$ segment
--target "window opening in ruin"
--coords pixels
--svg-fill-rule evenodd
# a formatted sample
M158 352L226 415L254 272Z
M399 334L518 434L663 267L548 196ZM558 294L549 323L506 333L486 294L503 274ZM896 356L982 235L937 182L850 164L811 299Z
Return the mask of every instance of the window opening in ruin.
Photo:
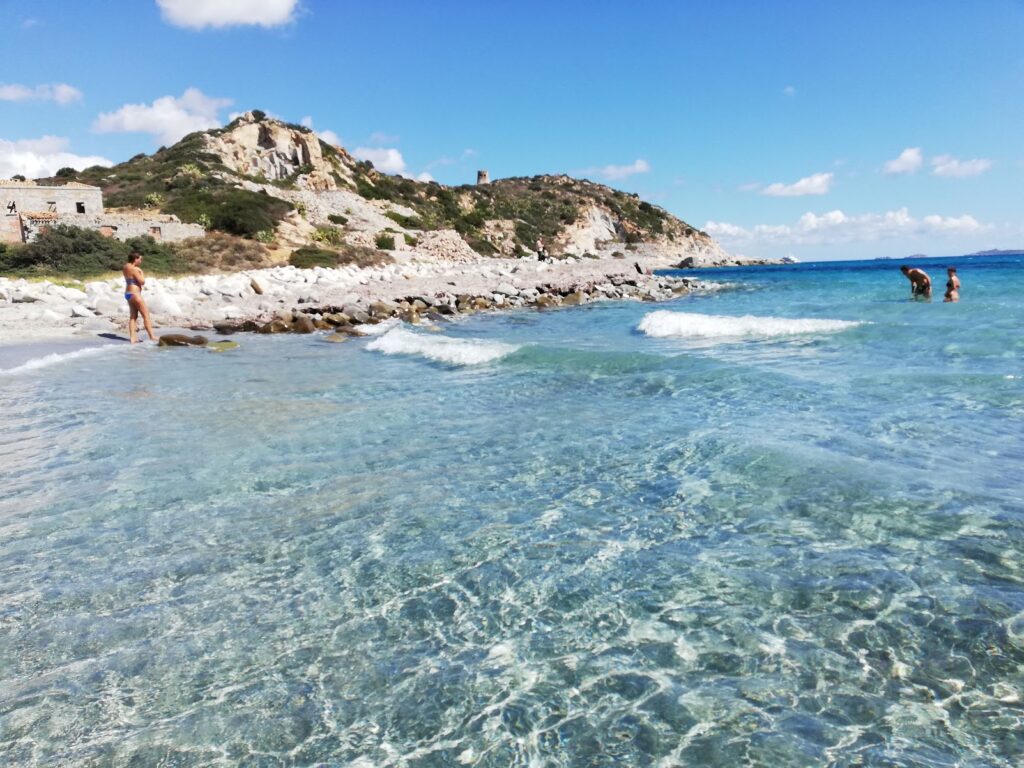
M86 208L84 202L76 202L76 209L77 213L82 214L86 214Z
M149 230L150 235L156 240L160 240L162 233L161 227L157 226L151 226Z

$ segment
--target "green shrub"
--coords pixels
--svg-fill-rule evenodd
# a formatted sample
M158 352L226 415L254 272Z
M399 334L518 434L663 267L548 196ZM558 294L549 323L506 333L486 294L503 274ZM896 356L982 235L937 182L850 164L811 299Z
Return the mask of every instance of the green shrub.
M347 225L349 220L347 217L339 214L331 214L327 217L330 222L335 224L342 225Z
M204 214L208 219L210 228L240 236L253 238L261 231L274 230L277 224L292 207L290 203L268 195L235 188L212 190L188 190L167 204L163 210L177 215L185 222L198 222Z
M331 250L307 246L294 251L289 258L290 265L299 268L306 269L316 267L325 267L332 268L338 265L339 257L339 253Z
M194 273L203 272L250 269L271 266L271 255L264 246L254 241L218 232L213 232L203 237L191 238L175 245L174 249L183 270ZM148 261L144 257L144 265Z
M376 236L375 243L378 249L385 250L395 250L395 239L393 235L381 233Z
M158 208L163 204L165 200L164 196L159 193L154 192L146 195L145 200L146 207L154 207Z
M69 178L73 178L77 176L77 172L74 168L68 167L62 167L56 172L55 177L64 179Z
M630 232L626 234L625 239L626 244L635 244L643 242L642 236L637 233Z
M406 244L411 247L415 247L418 243L418 239L410 234L404 234L404 239Z
M290 257L289 263L298 268L312 268L318 266L328 268L353 265L363 268L395 262L390 255L374 249L358 246L346 245L338 251L307 246L294 251Z
M421 220L414 216L407 216L393 211L388 211L384 215L404 228L411 229L423 229L423 224Z
M134 238L124 243L95 231L66 225L57 225L40 233L34 241L23 246L8 249L0 255L0 272L30 276L35 275L89 277L121 269L133 248L144 256L144 269L158 274L178 271L184 267L177 254L170 248L147 237Z
M317 227L311 237L315 242L335 246L340 246L344 244L344 233L340 230L334 227Z
M272 230L261 230L255 234L253 239L262 244L269 244L274 242L275 238L274 234Z

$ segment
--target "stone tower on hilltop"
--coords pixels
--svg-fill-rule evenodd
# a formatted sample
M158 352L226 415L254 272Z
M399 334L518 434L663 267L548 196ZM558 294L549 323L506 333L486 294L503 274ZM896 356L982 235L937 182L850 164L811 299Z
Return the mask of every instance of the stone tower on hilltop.
M478 170L477 175L477 185L485 185L489 183L489 173L485 168L484 170Z

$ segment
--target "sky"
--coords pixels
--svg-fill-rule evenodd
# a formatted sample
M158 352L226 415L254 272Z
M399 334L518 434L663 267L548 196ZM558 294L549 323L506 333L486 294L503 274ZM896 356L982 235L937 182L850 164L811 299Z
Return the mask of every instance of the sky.
M911 255L956 255L989 248L1024 247L1024 0L689 1L531 0L102 0L0 0L0 175L49 176L60 167L115 163L174 142L188 132L221 125L250 108L306 125L384 171L453 184L473 183L477 168L487 168L492 178L566 172L638 194L713 235L729 252L754 257L794 256L803 261Z

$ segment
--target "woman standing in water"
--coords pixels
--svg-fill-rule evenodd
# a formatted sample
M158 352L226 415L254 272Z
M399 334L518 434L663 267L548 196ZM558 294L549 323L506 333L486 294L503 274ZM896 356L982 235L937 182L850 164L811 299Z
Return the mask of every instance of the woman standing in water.
M122 270L126 284L124 296L130 309L130 316L128 326L130 342L134 344L138 341L136 324L139 316L141 314L146 331L151 341L156 342L157 340L153 331L149 311L141 295L145 280L144 274L141 268L142 256L138 251L132 251Z
M960 282L954 266L947 268L947 276L946 291L944 297L944 302L958 302L960 297L959 293L960 289Z

